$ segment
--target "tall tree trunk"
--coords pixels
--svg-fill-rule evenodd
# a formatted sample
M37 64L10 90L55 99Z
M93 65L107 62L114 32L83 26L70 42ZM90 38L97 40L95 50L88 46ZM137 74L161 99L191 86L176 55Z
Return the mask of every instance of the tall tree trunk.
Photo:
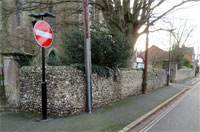
M138 31L140 28L142 26L136 23L132 24L134 23L128 23L126 24L126 28L127 29L123 30L117 26L113 23L111 23L108 21L106 21L109 28L110 32L114 34L119 33L119 32L124 34L127 37L128 41L129 45L130 43L130 52L131 52L130 56L125 65L126 67L131 68L133 65L134 52L134 48L139 36Z
M131 49L130 53L131 51L131 56L130 57L127 61L127 62L126 66L130 68L131 67L133 66L134 52L134 48L136 43L139 36L138 32L139 28L137 26L137 29L135 25L134 27L132 23L131 23L127 26L129 27L127 32L126 35L127 37L131 48L129 49Z

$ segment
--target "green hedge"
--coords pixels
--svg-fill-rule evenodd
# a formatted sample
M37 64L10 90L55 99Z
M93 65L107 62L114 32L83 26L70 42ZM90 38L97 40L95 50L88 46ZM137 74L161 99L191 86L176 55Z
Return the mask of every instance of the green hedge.
M126 67L127 61L131 55L131 50L132 48L128 42L127 38L121 34L120 33L116 33L116 35L112 35L106 28L102 29L100 26L96 25L92 26L91 35L91 57L94 73L95 71L100 75L110 74L109 73L109 72L117 68ZM65 50L65 64L67 65L76 64L84 64L84 36L83 31L82 29L78 29L70 33L64 35L63 39Z
M99 75L99 76L108 77L109 77L115 74L116 69L107 67L100 66L96 65L92 65L92 73L95 73ZM74 64L70 65L70 66L85 72L85 65L83 64Z

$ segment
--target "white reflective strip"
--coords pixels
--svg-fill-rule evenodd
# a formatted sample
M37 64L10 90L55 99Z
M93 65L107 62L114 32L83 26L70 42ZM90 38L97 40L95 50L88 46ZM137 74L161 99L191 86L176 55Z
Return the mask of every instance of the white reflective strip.
M46 38L50 38L51 39L52 38L52 34L50 34L50 33L39 30L36 30L36 35L41 36Z

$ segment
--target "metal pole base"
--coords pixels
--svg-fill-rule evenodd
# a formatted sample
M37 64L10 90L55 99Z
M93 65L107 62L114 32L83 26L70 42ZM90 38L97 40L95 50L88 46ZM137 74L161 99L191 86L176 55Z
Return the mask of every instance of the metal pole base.
M42 119L45 120L47 119L47 93L46 82L42 82L41 84L42 88Z
M47 119L36 119L35 122L39 122L44 123L52 121L54 119L49 118Z

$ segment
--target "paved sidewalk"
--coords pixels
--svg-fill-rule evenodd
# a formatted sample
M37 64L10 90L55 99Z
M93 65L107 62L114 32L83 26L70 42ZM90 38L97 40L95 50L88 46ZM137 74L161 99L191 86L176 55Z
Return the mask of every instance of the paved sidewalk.
M109 106L106 106L102 108L96 109L92 115L85 113L73 117L53 119L47 122L36 122L35 120L40 118L39 116L32 114L23 113L5 112L0 112L0 131L20 131L18 132L27 131L25 132L32 131L47 131L47 132L51 131L55 132L60 131L76 131L74 132L83 131L117 131L121 129L130 123L143 115L166 100L179 92L185 88L190 88L190 85L182 83L174 83L167 87L165 87L151 91L146 94L142 95L133 96ZM200 80L200 76L194 79Z

